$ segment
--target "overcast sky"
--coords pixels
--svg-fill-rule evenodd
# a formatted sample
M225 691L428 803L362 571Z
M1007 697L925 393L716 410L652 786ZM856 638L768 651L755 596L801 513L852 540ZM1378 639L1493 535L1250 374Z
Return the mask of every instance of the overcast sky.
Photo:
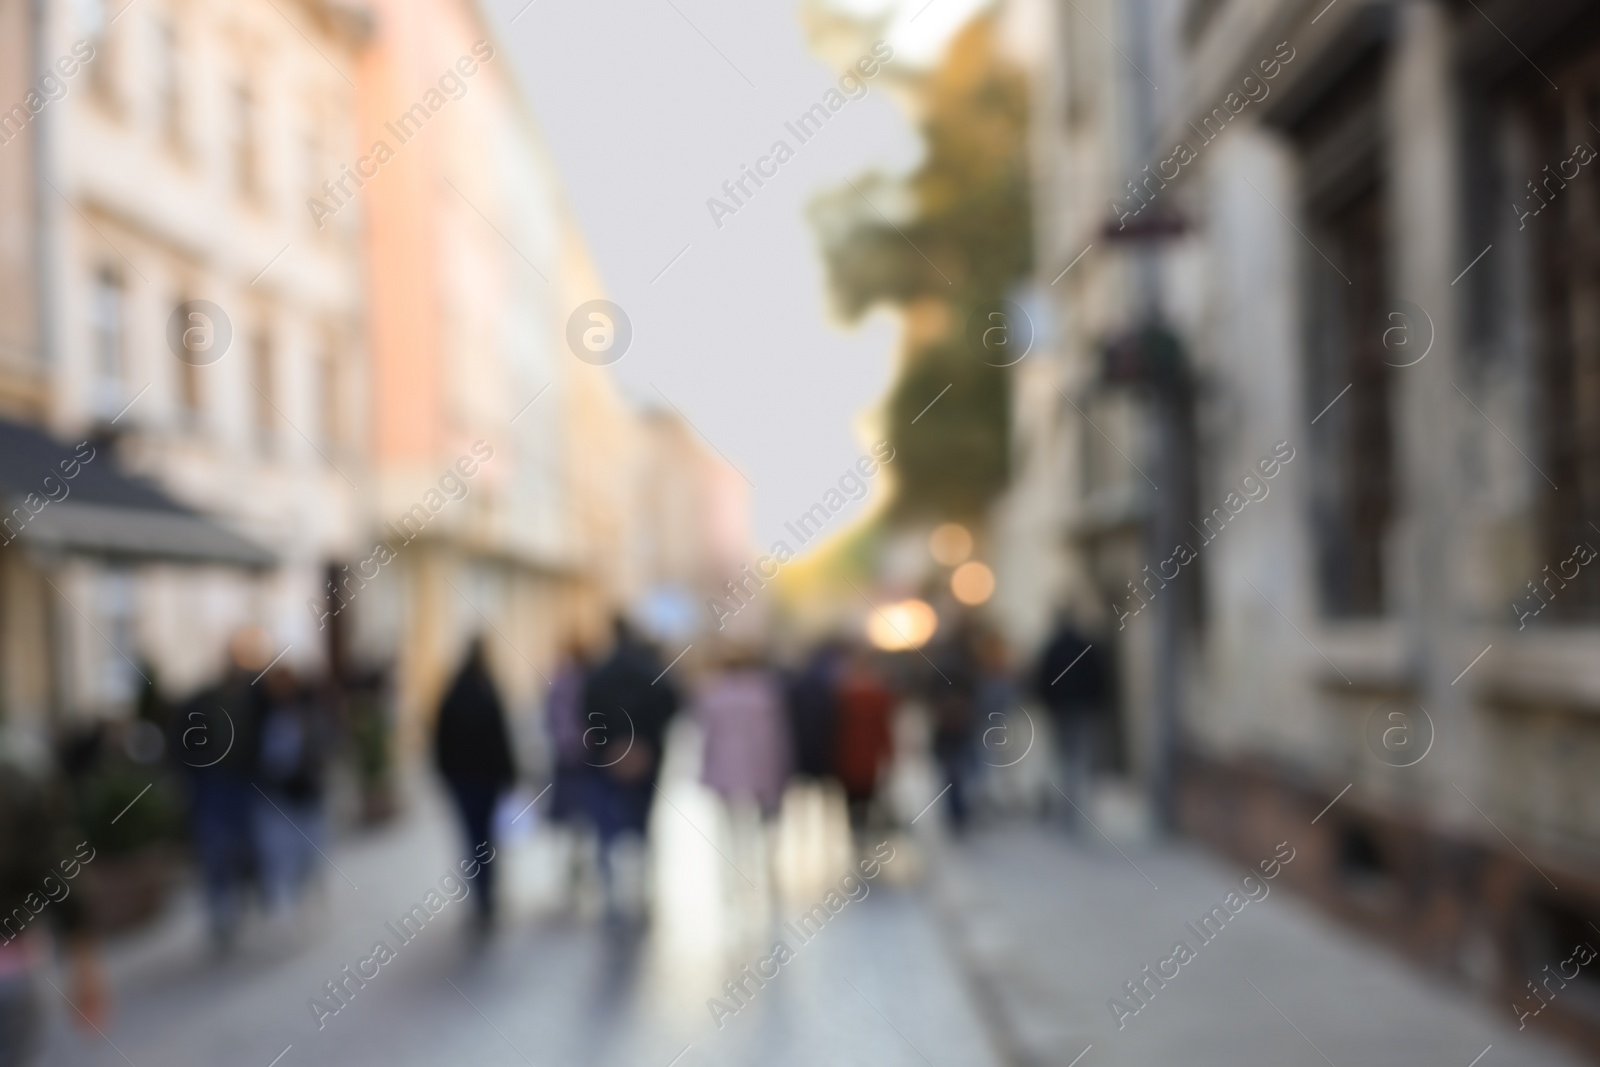
M779 535L783 523L816 502L865 448L862 416L880 400L889 384L897 327L882 312L852 330L829 316L822 264L803 210L810 197L873 168L903 173L919 159L919 143L904 114L879 86L844 108L803 146L783 128L835 85L838 74L808 51L794 0L486 0L517 65L606 288L633 321L633 347L613 369L627 395L659 404L658 388L752 481L753 533L763 546ZM983 0L836 0L836 6L867 14L894 13L889 36L899 64L927 63ZM797 149L795 157L717 228L705 203L781 138Z

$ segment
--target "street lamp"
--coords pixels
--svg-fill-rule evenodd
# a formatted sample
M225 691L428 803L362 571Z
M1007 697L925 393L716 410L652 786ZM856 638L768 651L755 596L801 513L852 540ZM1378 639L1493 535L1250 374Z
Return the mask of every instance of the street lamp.
M1151 560L1164 558L1184 538L1193 508L1193 387L1182 340L1156 320L1109 340L1103 347L1099 380L1103 388L1131 390L1148 402L1157 439L1154 504L1146 528L1147 554ZM1190 611L1191 573L1169 581L1151 605L1156 629L1154 728L1152 732L1151 800L1159 821L1169 830L1176 825L1175 781L1178 755L1182 745L1182 693L1184 662L1184 622Z

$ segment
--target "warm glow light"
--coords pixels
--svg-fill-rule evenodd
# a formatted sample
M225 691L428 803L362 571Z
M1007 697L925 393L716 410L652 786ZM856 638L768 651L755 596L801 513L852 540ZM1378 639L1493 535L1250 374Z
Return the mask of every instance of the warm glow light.
M968 559L973 549L973 540L969 531L963 526L957 523L945 523L936 528L930 537L929 544L930 553L937 562L945 566L955 566Z
M995 578L990 568L978 561L969 561L956 569L951 577L951 590L956 599L965 605L974 606L981 604L988 600L992 594L995 586Z
M935 632L938 623L937 614L929 604L917 599L910 599L888 605L868 616L867 623L867 637L875 647L884 651L900 651L921 647Z

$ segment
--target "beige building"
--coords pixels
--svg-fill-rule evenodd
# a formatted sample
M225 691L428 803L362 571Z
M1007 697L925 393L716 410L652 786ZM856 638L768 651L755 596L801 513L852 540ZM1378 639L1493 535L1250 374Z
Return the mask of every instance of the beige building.
M347 164L361 178L311 206L331 231L364 217L368 267L374 523L371 536L393 550L387 562L364 549L351 565L374 581L341 579L328 622L346 629L354 661L394 664L403 752L417 754L440 696L473 633L484 633L497 674L516 714L536 714L565 643L605 640L609 616L621 606L644 610L704 571L700 534L717 523L721 499L709 487L719 472L677 418L635 413L614 389L609 364L626 357L627 313L588 307L604 296L511 63L477 4L455 0L385 0L373 4L376 30L360 66L360 145ZM345 172L335 164L328 170L336 186Z
M358 486L364 476L360 249L353 235L318 234L301 207L307 176L351 139L354 87L339 68L352 66L368 25L342 4L167 0L123 6L87 2L39 4L31 28L5 35L5 48L28 48L20 66L6 63L7 111L0 126L7 254L26 246L26 276L5 297L25 306L11 321L33 334L8 345L4 390L11 412L62 441L93 441L85 478L37 515L7 565L7 647L24 665L7 676L7 703L21 716L101 714L125 708L149 663L168 692L182 695L217 671L228 631L249 621L264 624L287 662L317 669L325 651L303 603L322 583L327 560L350 550L359 527ZM119 469L143 475L154 491L94 484ZM29 4L7 3L0 17L24 28ZM47 672L29 641L55 649ZM19 96L15 81L31 84L38 97Z
M35 217L36 159L34 140L25 133L34 116L28 105L28 93L35 92L34 29L30 4L22 0L8 0L0 6L0 98L5 109L0 115L0 325L0 401L8 414L25 415L42 409L44 398L38 354L37 300L35 282L39 254L31 220Z
M663 641L674 640L680 647L691 640L757 632L778 597L765 596L765 606L742 618L738 628L718 629L707 599L725 595L725 582L740 579L740 568L751 561L752 533L749 526L749 488L743 475L705 445L696 431L674 412L659 406L641 409L636 416L637 447L633 472L632 547L630 566L633 588L631 605Z
M7 458L0 493L14 517L0 552L0 630L5 711L43 731L51 718L124 714L146 674L180 697L215 675L230 630L261 623L288 664L350 676L388 673L404 758L417 755L429 717L469 635L482 631L514 710L535 711L563 642L600 639L619 606L664 623L744 548L743 487L675 415L634 411L615 390L608 364L626 353L573 348L568 321L603 293L509 61L476 4L158 0L108 11L96 2L31 5L0 1L1 99L18 103L0 115L0 447ZM32 512L57 481L34 487L75 449L85 473Z

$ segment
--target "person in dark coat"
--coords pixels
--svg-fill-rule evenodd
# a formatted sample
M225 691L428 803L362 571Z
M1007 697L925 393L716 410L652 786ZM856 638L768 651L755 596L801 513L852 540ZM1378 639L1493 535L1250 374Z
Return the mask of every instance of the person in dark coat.
M482 857L478 850L487 844L492 858L492 821L498 799L514 782L516 774L502 702L487 666L483 639L480 634L471 640L464 662L441 703L435 727L434 746L435 764L452 794L465 833L467 852ZM476 902L476 914L481 927L491 923L495 908L493 861L484 859L477 874L468 879Z
M258 763L259 728L264 693L251 682L268 663L267 637L258 627L241 628L230 639L228 664L222 679L181 706L172 722L170 751L183 768L188 787L190 828L204 887L213 946L226 953L232 946L242 920L246 888L257 869L253 816L259 797L252 782Z
M567 647L554 673L546 705L546 726L551 740L554 757L553 789L549 810L552 823L579 824L584 819L583 793L588 753L584 745L583 698L585 679L590 667L584 649L575 641Z
M262 690L257 748L255 825L261 886L268 913L279 919L291 919L315 868L316 854L326 836L322 802L324 770L331 741L330 715L325 699L311 687L301 683L290 668L281 663L271 667L255 687Z
M1039 657L1034 680L1035 694L1049 712L1055 729L1064 779L1063 790L1072 807L1069 816L1075 823L1086 818L1089 791L1107 721L1111 711L1109 677L1102 651L1094 646L1063 611L1059 616L1053 633Z
M645 833L658 778L666 730L680 703L678 691L664 674L659 658L635 633L626 620L619 617L613 621L614 644L609 654L586 678L582 700L584 727L582 742L588 767L585 807L599 837L601 868L609 887L611 846L623 835Z
M786 692L794 775L799 778L820 781L835 778L836 736L838 717L838 683L843 669L844 649L840 642L830 641L819 646L805 665L790 680Z
M946 811L951 828L959 832L965 828L970 814L969 792L974 760L973 740L980 675L977 659L978 633L970 617L961 616L950 636L929 650L937 672L927 677L927 698L932 715L932 745L934 754L949 784Z

